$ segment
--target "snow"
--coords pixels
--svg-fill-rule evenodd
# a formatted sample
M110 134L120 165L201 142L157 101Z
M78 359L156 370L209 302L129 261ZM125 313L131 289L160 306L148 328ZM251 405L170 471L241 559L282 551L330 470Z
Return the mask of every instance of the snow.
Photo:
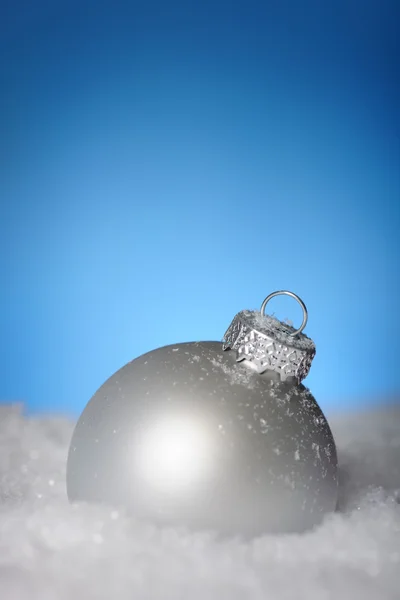
M211 359L211 364L215 367L214 371L218 376L218 370L219 370L229 377L229 381L233 384L243 385L253 390L256 379L256 374L254 370L252 370L252 364L250 361L246 361L250 368L245 368L239 363L237 363L232 366L222 361L221 357L217 356L216 358Z
M192 534L187 532L160 528L133 520L111 507L69 506L65 491L65 464L73 422L63 417L26 417L18 406L0 406L0 599L7 600L119 599L158 600L331 600L394 600L399 598L400 536L400 405L368 412L337 415L329 418L337 442L340 464L340 493L339 512L331 516L316 530L303 535L264 537L252 540L220 539L213 533Z
M297 330L287 321L282 321L271 315L264 315L257 311L244 310L237 316L251 328L256 330L269 337L271 337L281 343L301 350L315 351L315 345L312 339L303 332L293 337L293 333Z

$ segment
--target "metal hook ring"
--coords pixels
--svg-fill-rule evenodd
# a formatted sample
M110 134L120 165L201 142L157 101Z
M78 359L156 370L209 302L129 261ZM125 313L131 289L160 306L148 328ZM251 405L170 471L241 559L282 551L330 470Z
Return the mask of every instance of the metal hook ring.
M288 335L294 336L301 333L304 329L307 323L308 319L308 312L306 307L303 301L294 293L289 291L281 290L282 291L277 291L270 294L266 297L261 306L260 311L262 316L265 316L265 309L268 302L274 297L280 295L287 295L295 299L299 303L302 308L303 312L303 320L300 328L293 332Z

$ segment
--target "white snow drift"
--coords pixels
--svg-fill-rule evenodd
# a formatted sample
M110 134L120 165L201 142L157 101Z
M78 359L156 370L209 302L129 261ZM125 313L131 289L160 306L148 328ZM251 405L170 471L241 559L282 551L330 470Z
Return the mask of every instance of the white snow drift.
M394 600L400 598L400 474L400 405L362 414L348 414L330 419L338 447L341 483L339 512L331 516L316 530L301 536L263 537L249 541L220 539L211 533L192 534L138 522L112 508L68 505L65 489L65 469L68 446L74 423L64 418L26 418L18 406L1 406L0 412L0 600L133 600L331 600Z

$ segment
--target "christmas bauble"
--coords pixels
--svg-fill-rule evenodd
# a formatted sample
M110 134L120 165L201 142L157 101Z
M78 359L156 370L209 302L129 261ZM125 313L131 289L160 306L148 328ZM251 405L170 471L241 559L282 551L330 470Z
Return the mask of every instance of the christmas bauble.
M227 534L259 535L264 533L301 532L319 523L324 515L334 510L337 502L337 460L334 440L326 419L310 391L299 382L307 374L315 349L313 342L303 334L269 316L253 311L244 311L236 316L223 341L183 343L159 348L137 358L122 368L103 384L84 409L73 434L67 463L67 492L70 500L103 503L127 508L137 517L168 525L182 525L194 530L210 529Z

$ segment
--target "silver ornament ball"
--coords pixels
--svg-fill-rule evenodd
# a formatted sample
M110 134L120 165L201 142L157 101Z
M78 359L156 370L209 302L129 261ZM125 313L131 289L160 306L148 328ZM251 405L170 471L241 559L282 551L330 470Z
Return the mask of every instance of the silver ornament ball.
M246 312L236 316L223 342L195 342L165 346L143 355L127 364L105 382L86 406L74 430L67 462L67 493L71 502L83 501L125 507L137 517L167 525L185 526L192 530L214 530L223 534L254 536L269 533L301 532L319 524L325 515L335 510L337 499L337 458L334 440L326 419L311 393L294 376L282 377L285 365L304 375L304 354L312 349L304 335L294 359L284 362L278 355L293 352L278 335L292 334L289 327L277 321L280 332L270 330L271 318L263 315L255 331L255 314ZM266 351L272 334L274 351Z

